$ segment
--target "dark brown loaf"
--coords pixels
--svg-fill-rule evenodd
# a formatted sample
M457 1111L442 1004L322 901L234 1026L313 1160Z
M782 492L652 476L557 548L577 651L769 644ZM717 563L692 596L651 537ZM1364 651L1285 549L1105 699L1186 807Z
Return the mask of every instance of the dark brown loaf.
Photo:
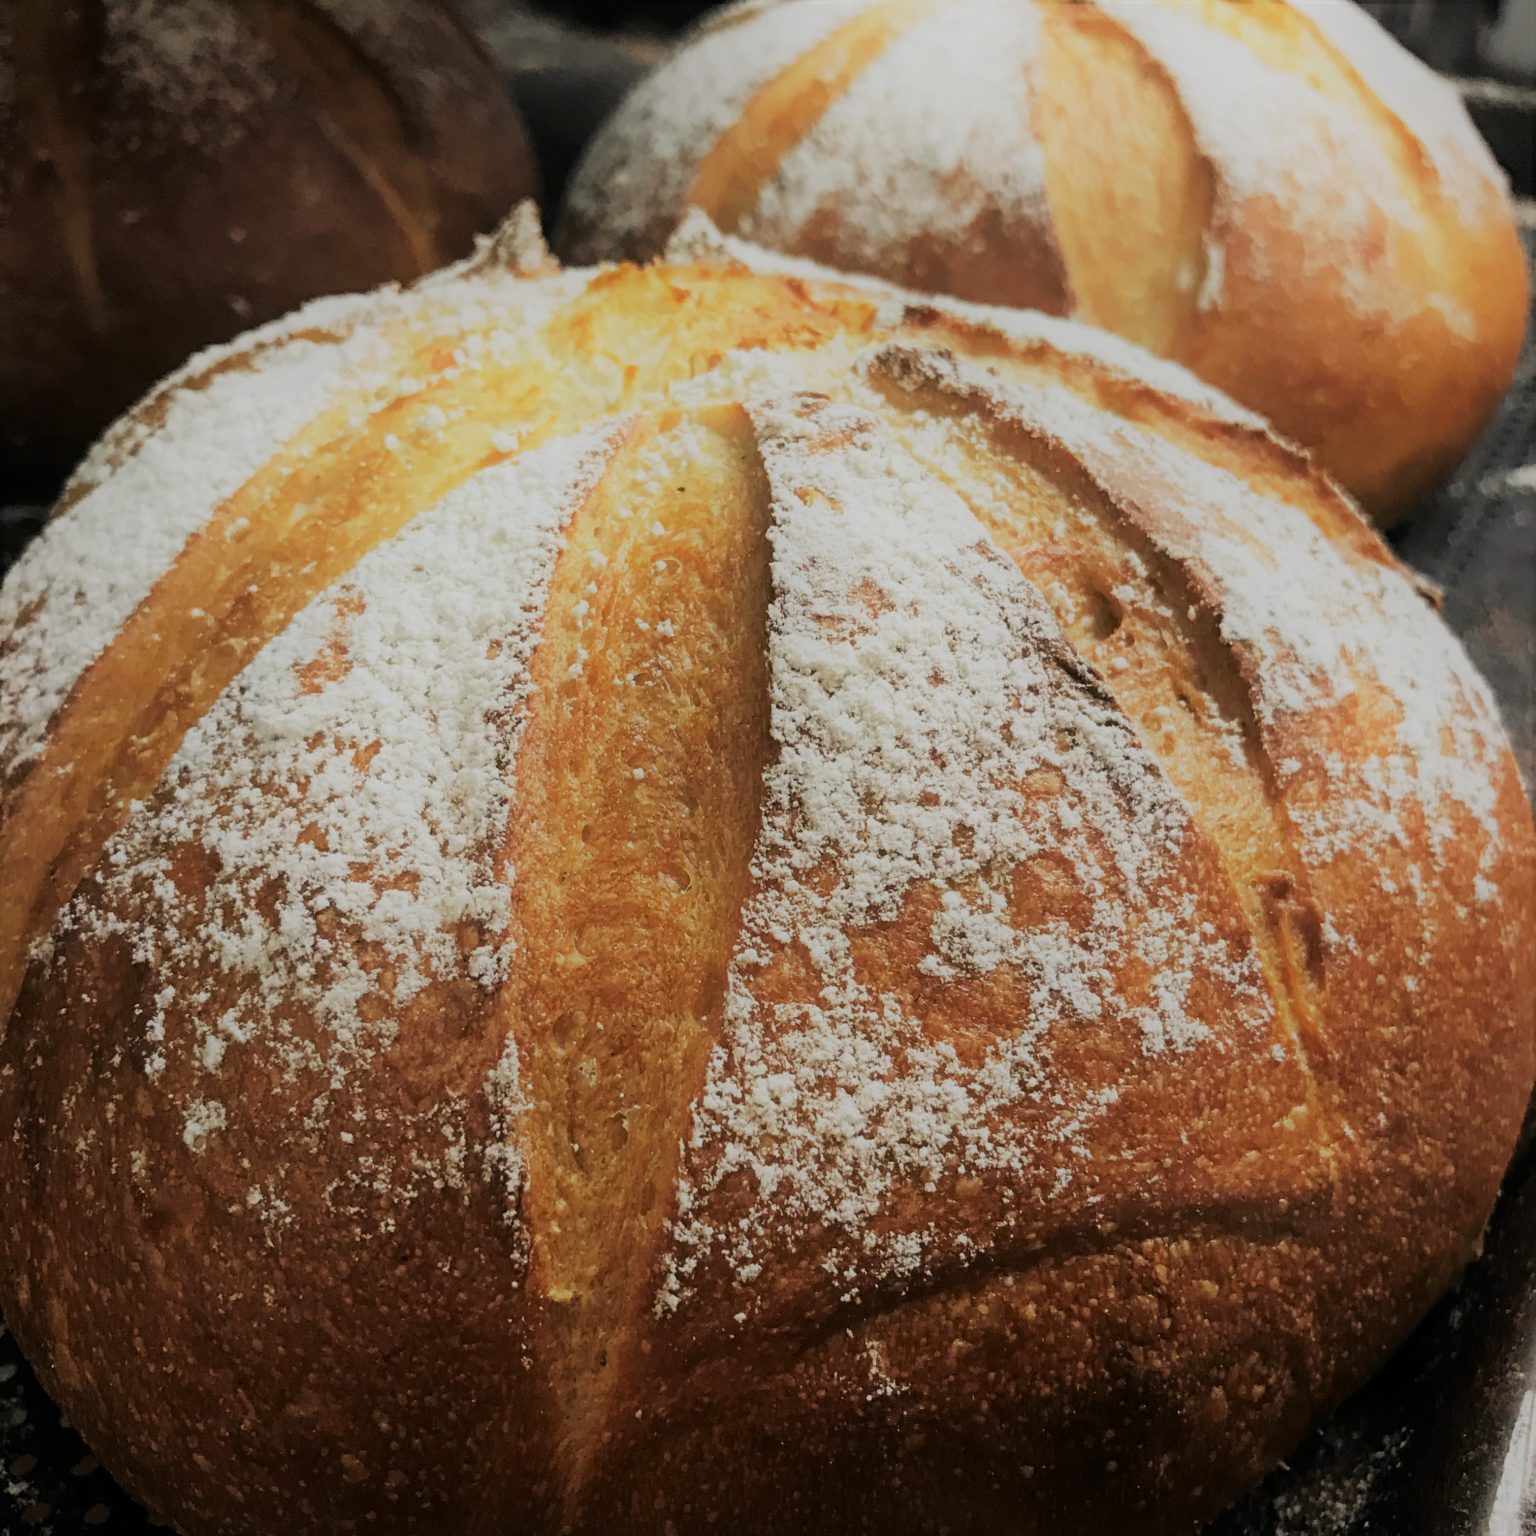
M1473 1254L1533 1079L1532 819L1486 690L1379 539L1309 462L1187 375L1093 331L1037 317L921 307L875 287L692 262L594 272L506 271L500 249L410 292L325 302L193 366L108 436L0 595L0 1221L0 1306L63 1408L125 1484L188 1533L914 1533L1047 1536L1187 1531L1253 1480L1381 1360Z
M1184 363L1306 445L1381 522L1393 523L1451 471L1490 417L1517 364L1526 317L1526 271L1504 180L1453 91L1346 0L746 0L711 17L625 103L592 144L567 196L561 251L575 261L653 256L691 203L725 229L774 248L926 291L1075 315Z
M473 239L537 186L523 128L490 63L443 0L16 0L0 8L0 431L0 453L10 474L60 472L156 379L196 350L278 316L311 297L420 275L469 251Z

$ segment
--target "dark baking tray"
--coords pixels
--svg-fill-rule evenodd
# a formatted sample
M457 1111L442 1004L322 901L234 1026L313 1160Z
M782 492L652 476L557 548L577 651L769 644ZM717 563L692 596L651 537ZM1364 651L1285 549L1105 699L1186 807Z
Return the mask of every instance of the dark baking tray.
M1511 1170L1479 1259L1380 1373L1305 1442L1259 1489L1210 1527L1205 1536L1536 1536L1536 1122L1528 1122L1526 1141ZM1460 634L1500 700L1528 787L1536 787L1536 344L1529 343L1517 381L1497 420L1454 480L1395 541L1403 557L1444 588L1446 621ZM158 1528L119 1489L43 1393L9 1335L0 1330L0 1536L131 1536ZM557 190L584 136L643 66L648 44L576 37L512 19L487 36L520 91L547 169L546 198ZM21 491L0 479L0 574L43 521L37 507L3 505ZM497 11L501 0L465 0L484 19Z

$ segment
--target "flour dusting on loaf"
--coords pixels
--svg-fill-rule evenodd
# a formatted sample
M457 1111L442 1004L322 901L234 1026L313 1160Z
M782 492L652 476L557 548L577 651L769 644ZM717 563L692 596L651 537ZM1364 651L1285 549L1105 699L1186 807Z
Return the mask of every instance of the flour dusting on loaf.
M1300 509L1256 492L1230 472L1174 448L1156 434L1095 410L1067 389L998 384L982 367L903 352L899 364L944 388L979 392L1003 416L1050 435L1095 475L1141 505L1140 526L1164 553L1198 571L1219 612L1222 633L1254 657L1253 686L1262 724L1273 732L1282 782L1302 773L1285 722L1317 710L1348 709L1360 688L1383 693L1394 715L1380 735L1381 750L1354 760L1323 752L1325 792L1299 814L1313 859L1390 844L1405 850L1417 841L1400 820L1410 802L1435 858L1475 827L1479 872L1492 865L1503 848L1492 771L1507 747L1495 704L1458 642L1442 625L1423 623L1423 599L1387 565L1346 555ZM1305 728L1296 752L1309 756ZM1479 874L1478 900L1489 894Z
M157 112L147 125L152 134L194 133L210 152L227 151L243 133L243 118L272 100L278 89L271 48L226 0L183 0L171 7L159 0L116 0L103 8L105 26L100 63L128 89L153 100Z
M1350 304L1393 320L1402 285L1377 262L1339 272L1341 253L1363 244L1379 250L1388 224L1418 225L1421 214L1400 190L1394 163L1359 115L1317 90L1307 79L1266 60L1243 41L1174 8L1128 0L1095 0L1095 4L1133 36L1173 81L1198 145L1216 175L1217 196L1204 237L1206 268L1198 299L1201 310L1215 309L1223 295L1228 251L1240 236L1244 205L1261 198L1279 205L1320 268L1332 270ZM1348 179L1320 176L1318 167L1337 163L1352 167Z
M754 253L695 224L700 261L549 272L523 221L468 262L414 288L316 312L188 372L108 438L0 597L0 1009L0 1304L72 1419L134 1488L189 1531L326 1533L406 1518L469 1529L493 1515L535 1535L781 1530L784 1489L816 1489L829 1529L943 1525L979 1507L998 1529L1081 1507L1080 1536L1135 1514L1151 1536L1195 1527L1379 1361L1473 1251L1531 1088L1535 829L1486 689L1390 551L1309 461L1182 371L1074 324L948 304Z
M865 0L796 0L775 14L770 27L734 21L702 36L693 51L699 69L682 81L665 69L638 83L623 105L633 139L595 141L590 164L591 182L605 186L604 205L630 242L661 242L669 231L668 212L686 205L689 187L704 157L763 81L820 41L864 6ZM635 146L643 146L644 171L635 167Z
M1526 271L1505 180L1453 88L1433 75L1351 0L1017 0L783 0L725 7L643 81L594 139L568 190L556 247L573 260L653 257L696 206L730 235L919 290L1085 318L1181 362L1307 446L1384 524L1401 518L1447 474L1486 423L1515 368L1526 318Z
M757 1278L789 1230L804 1222L840 1228L849 1253L826 1261L836 1284L875 1265L906 1273L922 1263L926 1234L876 1222L896 1181L933 1185L952 1167L1006 1174L1052 1159L1068 1183L1110 1089L1063 1103L1047 1137L1014 1137L1009 1114L1018 1100L1052 1098L1051 1034L1080 1022L1119 1017L1149 1055L1194 1049L1210 1032L1185 1006L1197 976L1219 975L1241 1014L1237 1029L1261 1049L1272 1021L1257 966L1202 928L1192 892L1178 890L1177 867L1189 813L1111 702L1073 667L1051 614L959 499L882 436L877 421L857 411L811 402L753 408L773 496L774 596L769 639L775 759L764 780L765 818L728 993L725 1029L692 1131L693 1146L718 1151L702 1190L684 1184L660 1307L679 1307L700 1257L723 1245L743 1282ZM918 971L943 980L1012 966L1026 978L1027 1003L1015 1034L968 1062L888 994L860 980L849 940L865 928L897 921L915 884L942 892ZM1087 900L1071 921L1020 922L1010 913L1012 881L1039 858L1064 861ZM754 997L754 978L786 944L803 950L817 974L816 997L794 1005ZM724 1231L692 1218L697 1203L746 1169L759 1203ZM1121 990L1127 972L1156 978L1130 997ZM1059 783L1057 794L1029 793L1041 776Z
M1375 19L1350 0L1301 0L1301 9L1427 153L1435 168L1443 194L1453 199L1470 198L1506 182L1505 175L1472 120L1455 85L1404 48L1393 46Z
M64 914L62 924L122 936L170 977L217 976L226 1005L198 1039L174 1042L195 1051L200 1098L188 1109L189 1144L200 1152L237 1110L214 1106L221 1069L230 1051L261 1050L285 1076L313 1078L317 1098L302 1109L310 1117L393 1040L399 1017L428 984L463 979L489 992L503 976L510 889L496 871L515 785L513 766L544 598L564 523L602 468L613 433L563 439L516 462L485 470L364 560L339 588L321 595L253 664L185 740L158 792L107 847L104 890ZM162 1010L144 1021L145 1074L153 1081L165 1070L165 1018ZM176 869L189 856L210 862L212 877L195 905L176 894ZM493 1090L503 1108L516 1101L515 1056L505 1056Z
M143 601L186 542L238 488L334 399L343 381L354 391L378 359L376 333L353 331L370 307L364 300L324 300L228 349L201 354L144 417L126 419L76 475L82 503L51 525L17 565L0 596L0 620L11 640L0 652L0 681L8 706L0 722L0 778L14 774L35 756L56 710L79 678ZM108 461L121 461L121 472L102 483ZM110 562L93 557L103 545L115 551ZM59 584L59 570L73 572L70 586Z
M201 353L106 434L69 484L70 515L55 519L16 565L0 595L0 623L10 630L0 653L0 683L9 705L0 722L0 778L17 775L33 761L57 711L84 673L223 506L307 426L343 400L359 422L368 410L421 389L408 371L411 334L399 296L387 290L369 297L320 300L230 345ZM459 366L483 364L536 329L557 307L566 290L559 281L500 288L492 311L485 287L467 279L437 298L436 312L448 330L476 330ZM488 342L478 331L493 314L498 323ZM224 536L237 543L248 530L235 522ZM116 551L111 562L91 557L103 545ZM57 579L60 569L73 573L67 586Z
M963 0L933 8L873 61L785 155L738 232L747 239L794 248L834 210L854 234L846 265L876 271L884 253L904 247L918 230L925 246L967 245L978 222L998 206L1023 239L1028 231L1039 244L1038 262L1057 265L1046 198L1043 153L1031 130L1032 80L1019 61L1037 52L1038 14L1032 5L998 5L992 0ZM976 109L970 114L955 113L951 98L955 80L963 80Z

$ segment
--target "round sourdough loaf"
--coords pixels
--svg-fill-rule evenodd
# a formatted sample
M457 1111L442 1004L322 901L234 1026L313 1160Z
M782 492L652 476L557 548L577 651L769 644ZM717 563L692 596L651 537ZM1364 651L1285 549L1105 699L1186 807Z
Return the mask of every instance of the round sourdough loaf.
M924 290L1078 316L1186 364L1306 444L1381 522L1393 522L1448 473L1489 418L1516 365L1526 319L1526 271L1503 178L1454 93L1349 0L781 0L749 0L720 12L629 98L590 148L566 201L562 249L578 261L653 255L690 203L726 230L775 248Z
M190 365L104 440L0 595L0 1233L0 1305L51 1391L125 1485L186 1533L966 1533L987 1536L1185 1531L1254 1480L1391 1349L1474 1253L1533 1080L1532 817L1489 697L1452 637L1370 527L1309 462L1181 371L1071 322L913 303L888 291L726 261L558 272L517 232L412 291L327 301Z
M40 476L63 473L103 427L191 351L276 317L316 296L420 275L458 257L535 187L533 165L522 127L491 65L443 0L6 0L0 12L0 460Z

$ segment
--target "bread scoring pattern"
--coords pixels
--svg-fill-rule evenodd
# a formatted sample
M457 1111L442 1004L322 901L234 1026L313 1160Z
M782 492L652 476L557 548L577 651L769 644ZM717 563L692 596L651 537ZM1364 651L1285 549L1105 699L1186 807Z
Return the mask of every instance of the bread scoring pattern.
M1525 318L1524 266L1501 173L1452 89L1354 6L1337 0L931 0L742 0L709 17L635 90L592 144L566 198L561 251L577 261L654 256L690 206L747 240L926 291L1077 316L1176 359L1274 421L1309 448L1381 519L1401 517L1478 431L1514 370Z
M1088 1428L1124 1435L1123 1473L1084 1495L1084 1515L1157 1507L1169 1529L1229 1496L1370 1365L1466 1259L1499 1176L1530 1078L1531 819L1487 690L1377 537L1309 463L1177 370L1063 321L939 306L754 255L694 227L696 263L555 272L521 231L418 289L329 305L194 364L101 447L3 593L5 1034L6 1313L75 1420L132 1488L191 1530L336 1529L380 1516L411 1530L520 1515L532 1529L703 1529L729 1507L749 1529L777 1530L811 1497L843 1528L947 1518L963 1495L984 1530L1085 1477ZM1072 1328L1039 1323L1075 1291L1042 1280L1058 1266L1167 1311L1168 1342L1107 1321L1119 1364L1072 1368L1056 1414L1036 1410ZM1230 1359L1261 1313L1273 1332L1213 1434L1179 1451L1158 1437L1237 1392ZM828 1493L823 1413L885 1492ZM1147 1397L1144 1427L1112 1408L1128 1380ZM126 1264L139 1279L129 1298L96 1278ZM742 1459L759 1430L784 1449Z

